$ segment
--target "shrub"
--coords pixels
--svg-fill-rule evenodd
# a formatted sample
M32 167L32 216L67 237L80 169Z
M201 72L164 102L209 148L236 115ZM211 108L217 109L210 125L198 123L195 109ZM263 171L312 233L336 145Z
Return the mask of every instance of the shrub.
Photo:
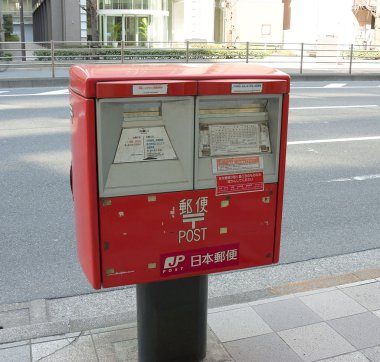
M84 60L121 60L121 49L109 47L95 48L84 48L71 48L57 49L54 51L55 61L69 61L74 62ZM145 48L127 48L124 48L124 60L184 60L187 56L187 50L182 48L169 48L165 49ZM188 51L188 57L193 60L198 59L245 59L247 55L245 48L239 49L229 49L198 47L191 47ZM273 53L273 50L250 49L248 53L249 58L262 58ZM39 61L51 61L51 52L48 48L41 50L37 50L33 53Z
M353 51L352 53L352 57L353 59L372 60L376 60L380 59L380 51ZM343 56L345 59L349 59L350 57L350 51L345 51L343 52Z

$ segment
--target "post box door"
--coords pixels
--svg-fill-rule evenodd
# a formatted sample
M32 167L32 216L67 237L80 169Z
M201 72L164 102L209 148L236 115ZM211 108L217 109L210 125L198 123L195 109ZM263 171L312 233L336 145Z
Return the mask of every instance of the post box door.
M101 99L97 101L97 126L99 193L100 197L122 196L162 192L189 190L193 189L194 118L194 97L146 97Z
M281 125L282 96L269 94L261 95L200 96L196 100L196 122L195 137L197 148L195 152L195 189L215 188L216 175L225 173L244 172L259 168L263 173L265 183L274 183L278 181L279 152ZM249 160L248 156L253 156Z

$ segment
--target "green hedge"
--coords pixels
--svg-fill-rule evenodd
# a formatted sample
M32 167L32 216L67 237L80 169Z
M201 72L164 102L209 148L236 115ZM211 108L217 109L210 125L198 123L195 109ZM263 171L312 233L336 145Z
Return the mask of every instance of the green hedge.
M372 60L376 60L380 59L380 51L353 51L352 53L352 57L353 59ZM343 56L345 59L349 59L350 57L350 51L345 51L344 53L343 51Z
M71 49L58 49L54 51L54 61L69 61L92 60L121 60L121 48L73 48ZM182 60L186 59L186 49L163 49L133 48L135 49L126 48L124 51L124 60L146 60L173 59ZM246 59L246 49L217 49L195 48L189 48L189 59ZM38 50L33 53L39 61L51 61L51 50ZM249 50L249 58L256 58L260 59L271 54L274 51L268 50L256 50Z

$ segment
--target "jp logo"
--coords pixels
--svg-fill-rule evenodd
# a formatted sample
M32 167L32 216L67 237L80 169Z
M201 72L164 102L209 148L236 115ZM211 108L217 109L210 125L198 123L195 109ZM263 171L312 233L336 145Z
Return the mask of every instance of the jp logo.
M184 268L185 267L180 265L185 261L185 256L183 255L178 255L176 256L171 256L166 258L164 264L163 271L162 269L162 274L166 274L175 273L181 272Z
M183 262L185 260L185 256L183 255L177 255L179 256L175 256L167 257L164 264L164 269L168 269L177 268L179 264Z

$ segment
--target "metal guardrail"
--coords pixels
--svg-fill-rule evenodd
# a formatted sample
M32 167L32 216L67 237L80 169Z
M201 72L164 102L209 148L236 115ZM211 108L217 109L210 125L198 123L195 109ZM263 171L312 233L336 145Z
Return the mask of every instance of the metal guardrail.
M286 69L292 68L296 73L302 74L312 69L318 69L322 71L328 69L338 69L342 72L352 74L354 70L366 69L380 72L380 46L367 47L362 45L346 44L300 43L261 43L247 42L225 43L213 43L189 41L185 42L115 42L62 42L52 41L39 43L27 42L10 42L0 43L0 70L5 70L10 68L21 69L36 69L49 67L51 71L51 77L56 77L56 68L65 68L77 63L133 63L156 62L183 62L188 63L211 62L232 62L261 63L275 68Z

